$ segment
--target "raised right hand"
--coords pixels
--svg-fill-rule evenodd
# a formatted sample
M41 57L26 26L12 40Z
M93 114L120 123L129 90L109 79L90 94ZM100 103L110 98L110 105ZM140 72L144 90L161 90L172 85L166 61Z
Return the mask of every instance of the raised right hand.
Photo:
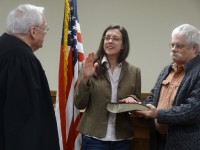
M94 58L95 60L94 56L95 56L94 52L90 52L83 63L82 76L83 83L86 84L90 76L91 77L95 72L96 68L98 65L98 63L94 63Z

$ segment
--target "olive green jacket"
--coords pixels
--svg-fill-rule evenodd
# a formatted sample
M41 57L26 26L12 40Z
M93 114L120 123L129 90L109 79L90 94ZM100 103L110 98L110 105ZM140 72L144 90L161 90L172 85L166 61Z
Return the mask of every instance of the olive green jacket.
M102 79L91 77L88 82L89 83L86 87L80 79L74 94L74 103L77 108L81 110L85 109L78 126L78 131L84 135L88 135L93 137L102 138L106 136L107 127L108 123L109 113L106 109L107 102L111 102L111 84L108 73L106 74L106 78ZM122 99L130 95L133 95L140 99L141 95L141 74L139 68L128 63L124 62L122 65L122 68L119 80L117 95L118 100ZM115 128L116 132L116 139L127 139L133 137L133 128L129 114L126 112L124 113L120 113L116 115L116 124Z

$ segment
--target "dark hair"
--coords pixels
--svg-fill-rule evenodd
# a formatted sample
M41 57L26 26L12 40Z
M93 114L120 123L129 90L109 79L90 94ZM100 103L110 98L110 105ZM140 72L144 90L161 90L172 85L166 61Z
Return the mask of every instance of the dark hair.
M123 50L120 51L120 55L118 56L117 61L118 64L125 61L128 56L130 47L129 43L129 39L128 34L125 28L119 25L111 25L107 27L103 33L98 50L96 54L95 61L96 62L98 63L98 68L97 66L96 75L94 76L104 77L107 70L105 64L101 64L101 62L104 56L106 55L104 49L104 36L106 35L107 31L113 29L117 29L121 32L122 36L122 38Z

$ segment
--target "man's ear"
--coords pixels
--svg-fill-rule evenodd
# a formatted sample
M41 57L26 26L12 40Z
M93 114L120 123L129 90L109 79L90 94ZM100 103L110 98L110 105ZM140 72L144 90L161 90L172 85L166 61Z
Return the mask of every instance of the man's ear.
M198 44L194 44L193 47L193 49L197 52L195 53L199 53L199 45Z
M30 35L32 38L36 38L35 37L37 33L37 31L36 27L32 26L29 30Z

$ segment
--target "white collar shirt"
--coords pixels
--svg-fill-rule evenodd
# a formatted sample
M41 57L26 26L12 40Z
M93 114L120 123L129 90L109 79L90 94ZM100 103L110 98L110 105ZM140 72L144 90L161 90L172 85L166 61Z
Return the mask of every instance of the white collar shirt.
M104 56L103 60L102 58L102 63L106 63L106 67L107 67L112 89L111 88L112 93L111 98L111 102L117 102L117 93L119 78L121 72L121 68L122 64L121 63L116 66L113 71L113 73L109 68L109 64L106 57ZM110 112L108 121L107 132L105 138L100 139L102 140L105 141L117 141L116 137L115 136L115 126L116 118L116 114L112 113L111 114ZM122 140L123 139L119 139L117 140Z

